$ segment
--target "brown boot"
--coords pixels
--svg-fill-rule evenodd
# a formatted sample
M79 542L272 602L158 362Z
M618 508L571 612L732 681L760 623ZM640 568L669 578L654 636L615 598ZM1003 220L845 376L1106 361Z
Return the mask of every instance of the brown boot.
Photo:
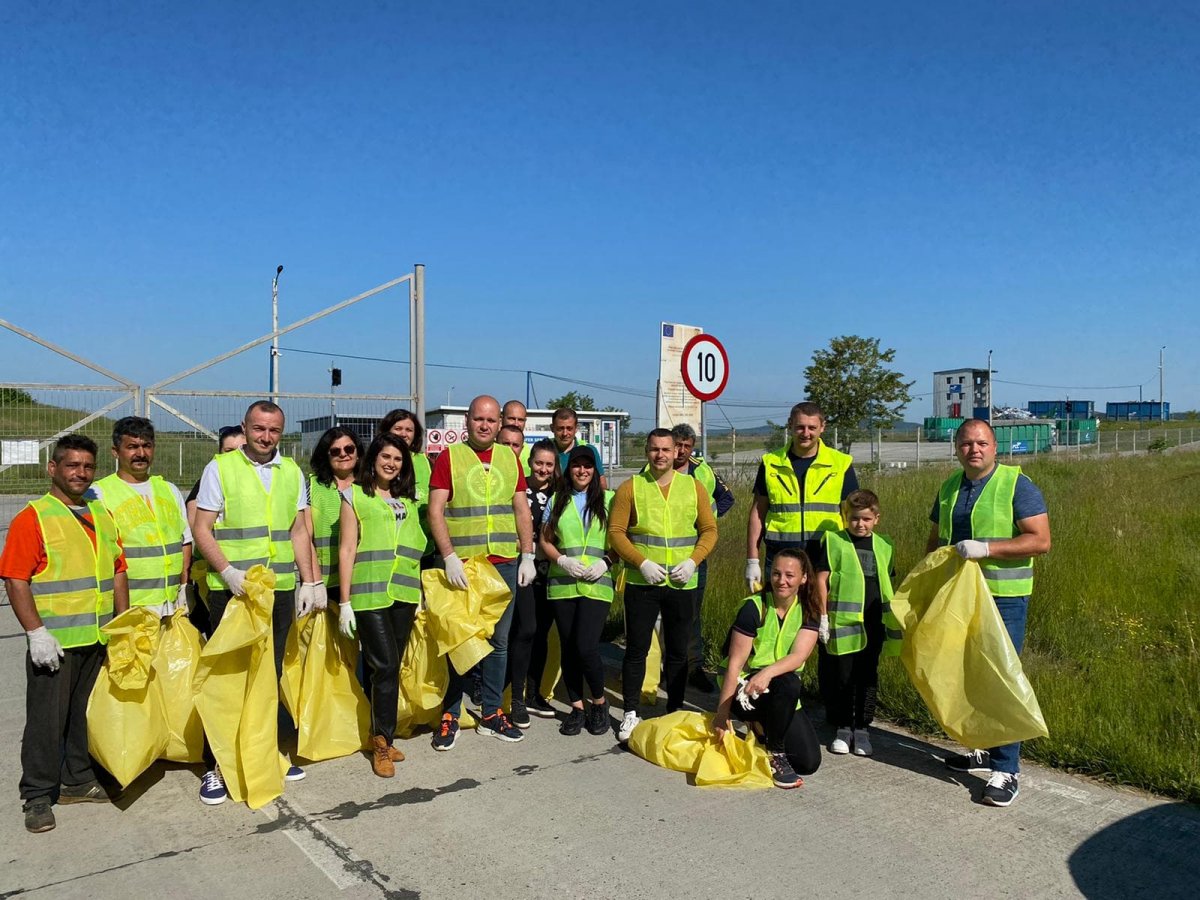
M389 750L389 746L385 737L381 735L375 735L372 739L372 767L375 774L380 777L390 778L395 776L395 768Z
M393 745L389 745L388 750L389 757L392 762L403 762L405 759L405 754Z

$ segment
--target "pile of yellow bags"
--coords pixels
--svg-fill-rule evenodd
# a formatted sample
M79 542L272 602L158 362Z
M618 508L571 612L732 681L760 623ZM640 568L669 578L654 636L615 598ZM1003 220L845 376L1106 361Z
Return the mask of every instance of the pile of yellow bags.
M1040 708L977 562L962 560L952 547L944 547L926 556L906 578L890 604L905 634L900 658L913 683L939 724L951 738L972 749L987 748L1049 735Z
M370 706L357 677L358 644L341 636L333 618L334 610L315 610L292 625L287 639L281 679L282 699L297 726L297 754L307 760L317 761L346 756L365 748L370 740Z
M628 743L629 749L642 758L662 767L695 775L696 786L709 787L767 788L774 786L766 751L757 743L752 733L743 740L728 729L719 743L712 732L712 714L680 710L657 718L645 720L635 728Z

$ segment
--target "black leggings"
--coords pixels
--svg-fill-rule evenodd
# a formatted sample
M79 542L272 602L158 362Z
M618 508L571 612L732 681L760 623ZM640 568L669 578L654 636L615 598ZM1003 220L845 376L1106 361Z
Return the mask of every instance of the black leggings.
M663 651L666 673L667 713L682 708L687 681L688 663L688 648L694 605L694 589L680 589L663 586L627 585L624 596L624 611L626 631L626 648L622 669L622 687L625 711L640 711L641 689L645 679L645 662L656 622L661 612L663 626Z
M562 660L563 678L571 704L582 701L583 683L585 679L592 699L604 698L604 672L600 649L600 638L611 607L609 602L579 596L551 601L562 648Z
M774 677L766 693L760 695L750 710L745 710L735 699L731 703L731 713L742 721L761 723L766 737L766 747L769 752L785 752L793 768L801 775L809 775L817 770L821 761L821 753L817 735L806 713L797 707L801 692L801 683L798 675L794 672Z
M391 743L395 733L399 695L400 666L411 631L417 607L415 603L395 602L386 608L360 611L355 614L358 634L361 644L367 674L368 694L370 699L372 735L382 735Z
M517 588L514 604L514 613L509 635L508 680L512 687L512 700L517 703L525 703L527 689L532 689L534 694L539 694L547 659L547 640L549 631L555 620L551 602L547 598L547 584L541 574L531 585Z

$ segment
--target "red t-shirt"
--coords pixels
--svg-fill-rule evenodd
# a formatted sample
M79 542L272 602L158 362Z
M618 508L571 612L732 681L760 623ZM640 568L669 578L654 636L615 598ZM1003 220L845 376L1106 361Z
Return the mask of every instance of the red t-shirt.
M450 457L448 450L439 454L432 467L429 485L431 490L436 489L441 489L449 492L447 503L453 498L453 490ZM481 463L490 466L492 459L493 449L498 448L514 453L518 460L517 471L518 476L516 489L515 493L523 496L527 487L522 465L518 453L505 445L494 444L491 448L484 451L474 450ZM512 561L513 558L489 555L488 560L493 563Z
M12 519L3 551L0 555L0 577L31 582L32 577L45 569L48 562L44 541L37 515L32 506L27 505ZM115 574L128 570L123 550L116 559L114 567ZM93 522L90 510L78 512L87 522ZM95 548L97 538L91 529L84 528Z

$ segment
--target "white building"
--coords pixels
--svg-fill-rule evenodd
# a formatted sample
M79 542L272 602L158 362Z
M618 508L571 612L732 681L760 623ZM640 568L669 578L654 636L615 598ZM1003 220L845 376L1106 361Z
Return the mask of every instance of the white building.
M985 369L964 368L933 372L933 417L938 418L972 418L989 419L988 412L992 404L989 372Z
M620 466L620 443L621 423L628 414L624 411L604 411L578 410L577 439L597 446L600 451L601 461L606 468ZM468 406L443 405L426 411L427 444L429 430L442 432L445 444L445 432L465 432ZM528 409L524 435L526 443L532 444L543 438L553 439L552 424L554 410L538 409Z

